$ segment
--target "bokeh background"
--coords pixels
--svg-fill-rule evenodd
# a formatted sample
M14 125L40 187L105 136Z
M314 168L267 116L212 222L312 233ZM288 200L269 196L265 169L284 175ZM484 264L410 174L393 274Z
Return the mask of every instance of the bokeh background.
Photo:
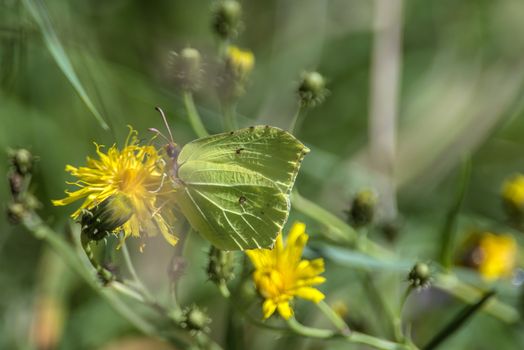
M436 257L438 240L457 187L458 170L465 157L471 160L472 174L458 226L459 242L471 231L484 230L513 233L519 242L522 234L507 226L500 199L500 185L507 176L524 169L524 2L517 0L403 0L271 0L242 2L244 29L235 44L253 51L257 60L246 94L239 103L240 125L269 124L287 129L297 106L295 92L301 71L317 70L326 76L330 93L324 104L308 111L296 136L311 148L296 183L301 193L343 218L354 193L363 188L373 188L381 194L380 222L392 224L397 228L395 243L389 243L379 223L370 233L371 237L384 242L405 257L406 266L377 268L375 282L392 301L399 295L408 264L417 260L430 261ZM165 130L155 106L165 109L176 142L182 144L195 138L184 111L180 94L170 79L166 63L169 51L191 46L201 51L209 72L216 59L216 39L210 27L212 1L52 0L0 0L0 149L26 147L39 158L32 185L43 204L40 215L60 233L65 230L71 208L52 208L50 199L62 198L66 177L65 164L81 165L94 151L93 141L106 145L123 144L130 123L146 139L150 127ZM145 339L61 263L60 259L20 227L12 227L4 217L0 221L0 349L161 349L170 347ZM381 313L357 276L363 265L348 258L327 261L328 301L347 308L347 316L353 324L380 336ZM181 282L182 304L198 303L207 307L213 318L213 338L223 339L225 303L205 275L206 243L197 236L189 238L185 253L189 267ZM441 347L447 349L519 349L524 347L522 325L508 325L482 312ZM406 310L407 322L413 322L413 339L423 345L464 304L434 289L411 296ZM151 240L143 254L132 241L131 251L145 282L163 298L167 298L167 269L172 253L160 238ZM250 349L349 349L349 345L300 339L244 326ZM210 76L195 99L203 119L210 132L222 132L220 105ZM94 108L87 107L52 55L53 46L43 39L43 27L57 34L55 40L61 44ZM518 306L519 284L503 280L496 285L503 300ZM326 323L305 303L299 303L298 316L312 324ZM310 235L323 228L292 211L291 220L306 220ZM45 14L42 27L28 11L28 2ZM105 132L93 115L95 108L111 128ZM0 174L7 173L7 155L0 151ZM9 200L7 182L0 190L3 205Z

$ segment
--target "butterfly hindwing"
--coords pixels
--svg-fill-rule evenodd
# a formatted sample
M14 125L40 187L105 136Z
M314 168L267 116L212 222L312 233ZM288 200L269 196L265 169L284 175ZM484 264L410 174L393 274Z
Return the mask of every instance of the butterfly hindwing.
M229 250L260 248L270 247L285 223L289 212L289 194L294 183L302 159L309 150L290 134L275 127L257 126L229 133L225 133L198 139L184 146L178 158L178 178L176 194L178 206L194 228L219 248Z

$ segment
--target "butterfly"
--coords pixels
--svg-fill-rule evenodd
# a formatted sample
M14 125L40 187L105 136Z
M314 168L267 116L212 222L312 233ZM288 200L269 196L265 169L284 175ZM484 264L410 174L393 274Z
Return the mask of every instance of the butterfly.
M271 247L286 221L290 210L290 194L303 159L310 150L288 132L275 127L259 125L224 133L204 137L188 143L178 150L172 142L166 146L166 152L171 159L171 163L169 176L175 189L174 193L176 206L194 229L218 248L226 250L240 250Z

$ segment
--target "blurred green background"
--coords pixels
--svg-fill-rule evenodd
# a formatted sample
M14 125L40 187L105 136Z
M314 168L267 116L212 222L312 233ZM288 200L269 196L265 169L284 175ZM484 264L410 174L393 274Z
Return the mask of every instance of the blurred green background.
M166 62L170 50L178 51L188 45L201 51L207 70L216 60L216 39L211 30L211 1L62 0L34 1L0 0L0 149L26 147L39 158L32 186L43 204L41 216L59 232L64 232L71 208L52 208L50 199L62 198L66 177L65 164L81 165L94 151L93 141L107 145L123 143L130 123L146 139L150 127L165 130L155 106L164 108L177 143L182 144L195 138L184 111L180 95L169 78ZM409 261L435 259L438 236L456 189L458 168L464 157L471 156L473 172L458 226L462 236L475 229L514 233L519 242L523 238L506 224L499 197L501 182L510 174L524 170L524 20L524 2L517 0L404 0L402 10L398 84L396 150L391 160L394 176L387 179L397 190L399 233L393 248ZM268 124L288 128L296 106L295 91L301 71L318 70L326 76L330 93L324 104L309 111L296 136L311 149L296 183L302 194L343 217L353 194L363 187L375 188L382 178L373 167L373 133L369 132L371 105L383 103L373 99L371 84L374 52L379 25L376 8L381 0L272 0L243 2L245 27L235 44L253 51L257 60L247 92L238 105L241 125ZM59 315L51 312L42 324L61 329L57 349L159 349L162 345L145 343L136 332L28 233L1 218L0 223L0 349L46 349L34 334L47 334L35 316L48 305L45 296L52 295L50 310L61 310ZM359 267L349 268L339 262L327 262L327 302L345 302L352 321L369 331L380 334L380 315L371 316L376 310L357 277ZM220 341L223 336L224 302L204 274L206 243L198 237L191 237L185 252L190 267L181 282L183 304L202 303L213 317L213 336ZM524 349L522 325L508 325L481 313L442 347L446 349ZM413 338L423 344L464 304L432 290L415 295L408 303L407 322L413 322ZM111 128L105 132L55 61L38 25L26 6L32 3L45 17L44 28L54 30L95 109ZM159 239L153 239L142 254L131 244L140 273L161 299L167 297L166 273L172 251ZM248 348L349 349L345 344L315 342L245 326ZM222 132L220 105L210 76L195 98L205 124L211 132ZM391 277L400 281L408 270L377 272L377 284L393 299L399 292L398 286L391 287ZM519 287L506 281L499 286L503 300L518 305ZM323 324L305 303L299 303L298 315L310 323ZM0 152L0 173L7 174L7 154ZM5 206L9 197L7 184L0 187L0 197ZM370 237L386 241L377 226ZM307 220L310 235L322 228ZM292 211L291 219L306 219ZM382 56L386 63L395 58Z

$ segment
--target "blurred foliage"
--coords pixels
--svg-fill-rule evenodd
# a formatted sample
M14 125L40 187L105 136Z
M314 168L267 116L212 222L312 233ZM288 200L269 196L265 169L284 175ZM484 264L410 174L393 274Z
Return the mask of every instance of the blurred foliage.
M149 127L165 130L154 107L161 106L166 112L177 143L182 144L196 137L189 126L179 94L166 73L169 51L189 46L200 49L207 72L212 73L216 49L216 40L211 31L210 1L54 0L34 1L43 8L88 97L111 129L105 132L55 62L36 22L20 0L0 0L0 149L27 147L39 158L33 181L37 196L45 203L41 213L58 232L64 232L69 208L52 208L49 200L62 197L65 164L82 164L94 151L93 141L108 145L124 142L129 123L145 138ZM524 236L506 223L499 197L501 183L510 174L524 170L522 150L524 146L524 60L524 2L516 0L434 0L426 1L404 0L401 89L399 99L398 148L395 166L401 222L395 249L409 260L437 258L438 248L435 244L454 196L460 161L468 154L472 160L472 177L458 222L459 242L473 229L514 233L522 245ZM241 126L264 123L286 128L294 115L296 87L302 71L317 70L325 75L330 93L324 104L309 111L297 136L312 150L296 183L301 192L343 218L351 197L362 188L375 186L367 150L371 55L373 43L373 0L270 0L243 2L245 30L239 35L239 46L253 50L257 61L246 94L238 106ZM134 336L137 332L73 276L56 267L45 248L20 228L10 226L6 220L0 219L0 349L32 349L36 338L29 336L36 306L46 284L51 285L49 294L63 307L64 327L58 349L129 349L133 346L114 345L120 337ZM326 290L333 290L328 302L343 301L347 306L350 324L383 334L380 315L376 315L369 295L361 285L359 268L352 269L328 262ZM213 337L223 336L224 303L205 275L206 255L204 241L192 236L187 243L188 269L181 282L182 303L200 302L213 317ZM446 349L516 349L524 347L522 326L508 326L482 313L444 345ZM425 342L463 306L460 302L433 290L418 294L408 301L407 314L415 341ZM134 254L140 273L162 298L168 298L165 282L171 251L160 239L149 242L144 254ZM264 331L254 332L253 326L245 325L250 348L338 349L336 341L328 345ZM221 131L220 108L211 73L203 88L195 97L206 127L213 132ZM378 274L376 282L392 300L399 292L398 280L410 270L403 266L398 272ZM497 289L505 300L515 303L521 288L503 282ZM298 313L315 325L324 322L300 307ZM7 155L0 151L0 174L7 171ZM52 267L61 271L60 283L49 281ZM308 221L308 232L314 237L320 226ZM0 186L0 197L5 204L8 186ZM383 239L378 227L370 232L372 238ZM291 220L304 217L292 212ZM139 348L158 348L154 343Z

